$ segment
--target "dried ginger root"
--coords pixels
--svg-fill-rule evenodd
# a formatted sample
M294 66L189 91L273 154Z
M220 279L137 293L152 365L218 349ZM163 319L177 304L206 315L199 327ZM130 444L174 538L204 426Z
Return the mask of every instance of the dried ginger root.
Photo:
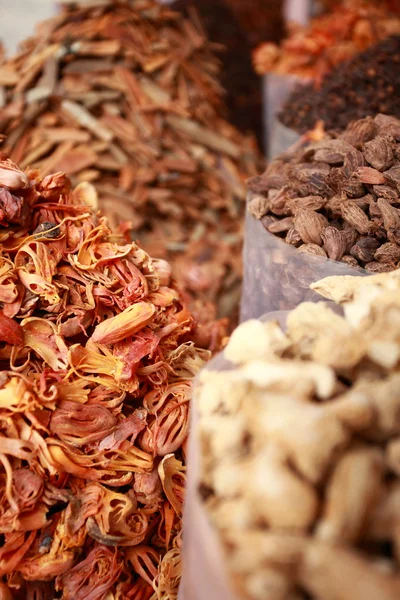
M341 306L342 314L325 304L304 303L288 314L285 331L275 322L248 321L237 328L224 352L232 367L222 372L207 370L201 374L197 394L198 430L201 453L201 482L208 490L202 501L214 530L220 538L231 579L238 597L248 600L394 600L400 599L400 270L368 277L328 277L312 286L319 294Z

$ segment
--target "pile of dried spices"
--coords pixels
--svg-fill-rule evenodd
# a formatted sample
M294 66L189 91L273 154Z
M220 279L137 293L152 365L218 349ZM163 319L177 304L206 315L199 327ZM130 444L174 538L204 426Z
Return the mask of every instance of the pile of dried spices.
M268 0L268 3L263 0L253 0L249 3L248 0L222 0L225 5L229 7L236 17L237 21L245 32L250 45L253 46L267 40L279 41L283 35L284 31L284 16L283 14L284 0Z
M318 293L338 304L343 304L344 317L322 302L301 304L288 314L285 331L275 322L248 321L235 330L224 355L234 364L231 370L201 372L196 401L201 472L199 494L215 532L223 546L226 565L214 564L217 574L227 565L236 597L248 600L373 600L398 600L400 592L400 275L400 270L371 277L329 277L313 286ZM205 551L214 556L214 538L198 536L205 542ZM200 573L196 588L201 599L202 578ZM232 598L228 590L224 598Z
M220 77L221 84L226 91L225 100L228 120L244 133L252 132L256 137L260 148L264 147L264 137L262 91L259 78L252 68L251 53L255 45L265 40L277 42L283 37L283 18L280 10L281 0L270 0L266 3L262 0L254 0L250 3L245 0L178 0L171 5L173 9L188 12L193 6L200 16L208 37L212 41L223 44L224 49L220 54L222 66Z
M43 177L38 170L22 171L7 158L0 161L0 506L0 597L15 600L62 598L66 600L175 599L180 576L181 517L185 478L185 447L192 379L210 353L196 348L191 340L193 320L173 282L170 265L162 259L154 260L130 238L129 231L110 230L106 218L91 211L97 204L95 187L83 181L73 190L67 177L61 172Z
M326 128L343 128L352 120L375 114L379 112L400 117L400 36L393 36L368 49L346 62L333 68L331 72L325 76L318 88L311 84L298 86L292 93L279 116L279 120L288 127L302 133L314 127L318 120L322 120Z
M176 270L179 282L192 299L208 303L207 318L231 316L236 309L241 278L242 214L245 196L244 179L255 172L258 156L253 139L245 138L220 116L223 112L222 89L219 83L220 64L213 52L216 46L208 41L199 23L153 0L118 1L106 0L99 2L81 0L68 3L60 14L38 26L36 37L26 41L18 55L0 65L0 95L3 105L0 111L0 132L6 135L5 152L18 164L40 168L43 175L58 170L65 171L75 183L91 181L98 191L100 206L113 222L132 221L135 239L152 255L184 266Z
M308 26L291 25L288 37L279 45L271 43L263 43L253 52L253 63L258 74L274 73L282 75L294 75L317 82L335 66L391 35L400 34L400 20L399 11L390 0L381 0L377 3L365 2L361 0L347 0L336 4L329 13L314 18Z
M400 120L390 116L379 114L373 118L369 117L352 122L344 131L327 133L318 128L312 132L297 146L277 157L267 168L264 174L249 181L248 209L253 216L260 220L266 231L279 237L300 251L347 263L352 266L365 268L368 272L379 272L393 270L400 262Z

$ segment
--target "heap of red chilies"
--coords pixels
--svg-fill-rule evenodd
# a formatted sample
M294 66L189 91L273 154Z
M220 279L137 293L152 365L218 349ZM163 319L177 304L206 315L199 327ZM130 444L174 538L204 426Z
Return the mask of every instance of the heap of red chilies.
M96 193L92 185L83 183L72 191L67 177L61 173L41 178L39 171L22 172L12 162L3 158L0 162L0 530L0 599L5 600L122 600L176 599L180 563L179 559L181 516L185 475L185 449L192 378L209 354L196 348L190 339L194 324L172 280L169 265L164 261L153 260L124 234L110 231L106 219L93 213L89 207L96 205Z

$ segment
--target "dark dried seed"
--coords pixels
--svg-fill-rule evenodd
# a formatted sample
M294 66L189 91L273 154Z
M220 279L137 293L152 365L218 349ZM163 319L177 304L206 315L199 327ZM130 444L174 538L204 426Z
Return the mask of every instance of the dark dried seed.
M43 239L41 238L53 239L58 238L61 234L60 228L56 224L51 222L45 221L36 228L33 233L36 239Z

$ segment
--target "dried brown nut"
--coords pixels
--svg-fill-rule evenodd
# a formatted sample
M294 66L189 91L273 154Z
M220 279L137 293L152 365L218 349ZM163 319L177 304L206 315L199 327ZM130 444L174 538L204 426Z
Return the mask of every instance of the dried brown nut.
M356 175L362 183L369 184L377 185L382 184L386 181L382 173L375 169L370 167L359 167L357 170Z
M396 189L397 193L400 193L400 165L397 165L392 167L388 170L384 172L384 178L387 183L392 186Z
M310 209L301 209L295 214L294 221L294 226L304 243L313 243L321 245L322 241L322 237L321 236L322 232L328 224L326 218L322 215Z
M387 115L387 114L380 113L375 116L374 121L377 127L378 134L383 136L387 135L393 138L398 141L400 141L400 126L399 121L396 117Z
M346 251L348 239L345 232L341 231L334 227L329 226L324 229L321 235L325 250L329 258L333 260L341 260Z
M346 223L346 227L342 230L345 237L347 243L346 248L346 254L349 254L350 250L359 238L359 235L356 229Z
M384 273L389 272L393 269L393 265L391 264L387 264L375 261L373 261L366 264L365 263L365 268L367 272L374 273Z
M270 223L266 228L264 223L262 219L262 221L265 228L271 233L276 234L283 233L289 231L293 226L293 217L287 217L281 220L276 220L272 223Z
M260 219L267 213L271 205L270 200L264 196L259 195L255 193L250 192L248 198L247 202L249 212L257 218Z
M373 261L376 251L380 245L379 241L372 237L361 237L352 247L349 254L362 263L367 263Z
M287 204L293 214L296 214L297 211L301 209L309 209L315 211L317 211L324 207L326 203L326 199L321 196L308 196L296 198L288 199Z
M374 168L380 171L385 171L391 167L394 159L393 140L387 137L381 136L377 136L376 138L365 143L363 149L364 156L368 163Z
M302 240L301 239L300 235L296 229L294 228L293 228L289 230L285 239L286 243L287 243L294 246L298 246L300 245Z
M398 195L395 189L387 185L376 185L378 186L373 186L373 191L376 197L381 197L385 198L390 201L397 202L398 200Z
M361 180L356 176L354 176L344 182L340 188L340 191L348 197L351 198L359 198L364 196L366 190Z
M379 127L386 126L394 127L399 121L377 115L376 119L371 117L353 122L344 132L332 131L327 132L320 126L318 131L309 132L301 141L270 164L268 169L272 174L283 170L289 179L281 189L268 188L264 194L270 205L265 216L278 218L283 223L268 220L268 231L295 247L301 247L301 252L324 256L314 245L320 246L330 259L344 262L350 266L365 268L368 263L368 271L387 271L385 265L396 266L397 250L389 245L375 256L379 248L387 243L400 244L400 193L398 186L400 179L400 145L394 136L387 134L377 135ZM304 267L289 271L280 266L280 273L276 277L276 286L268 282L268 290L276 289L274 293L266 291L266 298L273 299L277 309L284 309L292 303L305 282L313 278L313 270L318 263L310 261L308 265L303 260L298 262ZM269 260L265 258L265 270L272 274ZM346 138L346 133L356 146L352 145ZM293 222L286 218L293 215Z
M359 266L357 260L353 257L349 255L344 255L342 259L342 262L344 262L347 264L352 267L356 267Z
M395 265L400 259L400 245L392 242L388 242L383 244L379 247L375 253L374 258L379 262Z
M273 223L276 222L277 219L278 218L271 215L266 215L262 217L261 217L260 221L264 228L268 231L269 226Z
M318 245L313 243L308 243L310 244L303 244L298 247L299 252L302 252L310 254L317 256L327 257L327 253L325 251L322 247Z
M350 144L340 139L332 139L334 140L329 140L324 143L319 143L316 151L314 155L314 160L319 161L325 162L329 164L343 164L346 154L354 150L354 147Z
M329 211L333 217L336 217L341 216L341 210L342 202L347 198L343 195L341 194L337 194L333 196L326 202L325 207L327 211Z
M340 139L345 141L353 146L360 148L366 142L374 138L376 134L376 124L373 118L369 116L352 122L347 128L340 136Z
M388 239L393 242L400 243L400 211L391 205L386 199L382 198L378 198L377 202L378 206L381 211L385 228L387 232Z
M344 220L353 227L361 234L368 234L371 228L371 223L367 216L362 209L360 209L354 201L347 200L342 203L341 208L341 212Z
M345 177L349 178L356 174L359 168L365 166L365 160L363 154L358 149L353 149L346 155L343 167L343 173ZM351 124L346 131L351 130L352 126ZM361 122L361 129L365 125ZM359 122L357 122L353 124L356 126Z

